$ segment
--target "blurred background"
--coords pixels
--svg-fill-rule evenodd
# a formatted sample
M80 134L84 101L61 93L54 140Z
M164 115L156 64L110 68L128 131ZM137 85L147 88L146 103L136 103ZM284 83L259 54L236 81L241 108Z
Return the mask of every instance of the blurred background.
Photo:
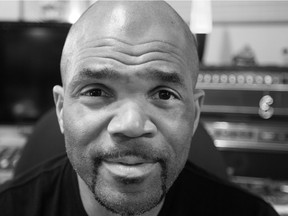
M230 180L254 192L273 204L279 213L285 215L288 211L288 71L288 1L264 1L256 0L252 1L236 0L225 1L213 0L187 0L185 1L167 1L183 18L197 38L199 47L199 57L201 61L201 69L198 79L197 88L205 89L206 97L202 110L202 123L212 138L226 165L226 171ZM55 84L61 84L59 66L62 47L71 24L75 22L84 10L92 4L94 0L70 1L54 0L46 1L42 0L34 1L19 0L7 1L0 0L0 183L13 178L13 171L20 157L29 135L33 132L35 123L49 110L53 107L52 88Z

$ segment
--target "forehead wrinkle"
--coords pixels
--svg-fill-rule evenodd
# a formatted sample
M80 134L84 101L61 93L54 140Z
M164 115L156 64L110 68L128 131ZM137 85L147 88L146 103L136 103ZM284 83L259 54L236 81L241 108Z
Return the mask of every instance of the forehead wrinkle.
M108 56L91 55L83 57L82 55L81 61L79 61L80 66L81 62L90 61L93 66L93 60L97 65L97 61L103 61L107 64L114 64L112 63L120 64L123 66L142 66L146 64L154 63L163 64L172 64L177 65L179 68L181 65L180 63L168 57L171 57L166 55L164 56L157 56L157 53L151 53L141 57L136 57L130 56L128 57L124 55L121 56L117 55L113 55L113 53L112 53Z
M148 40L141 42L133 43L122 40L118 38L110 37L102 37L104 38L90 39L91 40L84 43L88 44L86 46L98 47L107 46L114 46L125 47L129 48L133 53L134 49L136 52L138 48L140 50L145 49L146 46L147 48L147 45L152 44L149 46L155 46L155 45L162 48L163 49L170 51L178 52L182 52L181 49L172 43L162 40L155 39L153 40ZM137 55L137 53L136 53L133 55ZM162 47L161 45L162 43Z
M82 44L82 49L93 48L110 47L114 49L133 56L139 56L143 54L145 52L149 51L149 49L156 50L163 52L171 53L170 52L180 55L183 53L180 48L168 42L159 40L153 40L135 44L129 43L127 43L118 39L108 38L104 38L106 39L99 39L93 40L93 39L88 42L86 42L86 45Z
M166 61L183 64L186 64L186 58L184 54L181 50L175 46L169 43L162 41L153 40L134 45L121 41L114 39L108 38L110 39L105 38L105 39L92 40L85 45L78 49L78 53L74 52L83 59L87 57L94 57L105 58L115 60L128 65L133 65L144 64L150 61Z

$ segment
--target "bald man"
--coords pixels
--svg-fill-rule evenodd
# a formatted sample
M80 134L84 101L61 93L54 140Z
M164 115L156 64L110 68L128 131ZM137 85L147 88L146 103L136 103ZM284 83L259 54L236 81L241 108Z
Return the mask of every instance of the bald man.
M87 10L69 32L63 51L61 63L61 73L63 86L55 86L53 90L59 124L65 139L67 154L57 157L26 174L5 185L0 196L1 215L87 215L91 216L138 215L146 216L167 215L175 216L182 215L244 215L277 215L273 208L262 200L212 176L187 162L191 139L198 124L203 91L194 89L198 71L198 60L195 39L182 19L167 3L160 1L99 1Z

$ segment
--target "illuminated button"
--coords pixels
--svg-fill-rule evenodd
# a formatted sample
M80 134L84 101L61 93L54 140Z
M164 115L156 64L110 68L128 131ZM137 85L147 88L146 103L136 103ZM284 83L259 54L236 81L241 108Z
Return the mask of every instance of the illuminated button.
M274 107L273 109L272 105L274 101L273 99L270 95L266 95L264 96L260 99L259 104L258 114L264 119L268 119L272 117L274 113Z
M257 84L263 84L263 80L264 80L262 76L261 75L257 75L255 78L256 85Z
M253 84L254 79L252 75L247 75L246 78L246 83L249 84Z
M273 98L269 95L264 95L266 96L263 96L259 102L259 108L264 111L266 111L270 109L270 107L274 102Z
M226 74L222 74L220 78L222 84L223 83L227 83L228 79L228 76Z
M198 80L198 82L202 82L203 80L203 74L201 72L198 76L197 82Z
M211 75L209 74L205 74L204 77L204 82L207 83L211 82Z
M266 75L264 78L264 83L270 85L268 84L272 84L272 80L273 81L271 76L270 75Z
M0 162L0 167L1 169L5 169L9 167L9 163L8 159L4 158L6 159L2 159Z
M245 79L243 75L238 75L237 78L237 82L240 84L244 84L245 83Z
M236 77L233 73L232 75L229 75L229 83L234 84L236 83Z
M218 74L214 74L212 77L212 82L215 83L219 83L220 78Z

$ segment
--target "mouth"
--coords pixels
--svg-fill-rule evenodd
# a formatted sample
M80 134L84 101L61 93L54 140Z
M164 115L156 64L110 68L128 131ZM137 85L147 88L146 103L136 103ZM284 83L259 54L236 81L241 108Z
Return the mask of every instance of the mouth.
M145 160L145 159L133 156L127 156L123 157L114 159L104 160L103 163L104 168L113 176L115 176L125 178L139 178L144 177L150 174L156 167L158 163L154 161L149 160Z

